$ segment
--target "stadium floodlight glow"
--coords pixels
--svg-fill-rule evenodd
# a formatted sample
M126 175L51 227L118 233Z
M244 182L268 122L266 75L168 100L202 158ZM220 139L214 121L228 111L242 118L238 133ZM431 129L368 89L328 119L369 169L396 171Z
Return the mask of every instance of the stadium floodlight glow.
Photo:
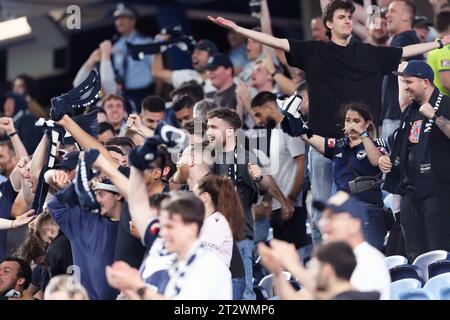
M32 34L32 29L28 22L26 17L21 17L19 18L13 19L1 22L0 23L0 41L3 41L24 36Z

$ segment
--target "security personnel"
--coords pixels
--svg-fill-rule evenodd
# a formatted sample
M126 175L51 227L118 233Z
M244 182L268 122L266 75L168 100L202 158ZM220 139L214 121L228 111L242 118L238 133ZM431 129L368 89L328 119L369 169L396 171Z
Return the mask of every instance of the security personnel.
M435 123L436 118L442 116L450 119L450 98L442 94L433 84L434 76L432 68L423 61L410 61L403 72L395 72L396 75L403 77L404 90L408 93L411 103L403 112L400 126L394 138L391 157L380 157L380 169L385 172L389 172L386 179L384 189L392 193L403 195L400 207L400 221L405 237L405 241L408 258L411 262L422 253L439 249L450 251L450 215L448 207L448 202L450 198L450 141Z
M361 201L367 208L367 217L364 227L364 235L368 243L382 251L386 230L384 221L382 196L379 184L375 184L370 188L361 188L361 184L357 184L358 188L355 190L351 189L349 184L356 179L363 176L372 176L371 181L375 182L377 176L381 174L378 165L378 159L383 155L388 154L388 148L383 139L372 140L368 133L373 125L373 119L368 106L361 103L351 103L344 106L342 113L345 117L344 130L346 137L341 139L327 138L312 134L307 135L304 126L302 129L302 122L297 119L290 112L284 112L285 118L281 124L281 128L287 133L294 136L299 136L319 152L332 161L333 194L338 191L354 192L354 197ZM292 108L298 110L300 108Z
M145 44L152 43L154 39L142 35L136 31L135 27L136 21L136 14L130 9L121 4L119 4L113 14L115 21L116 29L120 36L113 46L113 54L112 59L117 81L121 87L122 94L127 102L127 112L138 113L141 111L141 103L142 99L151 94L153 90L153 81L151 67L151 60L149 56L145 56L143 60L137 61L132 58L127 52L127 42L134 44Z

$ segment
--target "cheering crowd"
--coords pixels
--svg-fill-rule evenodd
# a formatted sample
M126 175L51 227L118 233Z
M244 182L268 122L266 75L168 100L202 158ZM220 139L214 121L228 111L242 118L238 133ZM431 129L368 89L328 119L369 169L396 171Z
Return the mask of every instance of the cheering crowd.
M450 250L450 97L450 7L446 0L429 0L435 12L434 23L417 14L413 0L378 1L380 11L368 16L364 6L347 0L321 0L323 15L311 20L312 41L284 39L273 36L268 0L261 0L258 13L260 25L249 30L221 17L208 17L212 28L226 27L230 52L219 52L213 38L196 41L175 27L165 29L152 39L135 30L137 15L132 9L119 4L113 15L119 38L114 44L109 40L102 41L77 72L71 91L51 99L49 112L35 100L32 78L18 75L5 99L0 125L2 140L0 144L0 299L78 300L151 299L253 300L267 298L258 283L269 274L273 284L271 296L280 299L390 300L391 276L385 262L386 256L403 255L411 264L419 255L434 250ZM165 66L164 54L173 49L191 53L192 69L172 70Z

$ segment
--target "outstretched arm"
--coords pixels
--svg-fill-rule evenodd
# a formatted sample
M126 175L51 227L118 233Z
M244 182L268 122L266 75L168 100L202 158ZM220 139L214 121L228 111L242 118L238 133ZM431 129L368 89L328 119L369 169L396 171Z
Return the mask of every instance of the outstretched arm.
M283 39L277 38L267 34L249 29L238 26L237 24L230 20L226 19L222 17L217 17L215 18L208 15L208 19L212 22L218 25L233 31L245 37L261 43L275 49L280 49L286 52L290 52L290 48L289 43L287 39Z
M402 57L404 58L408 58L423 54L438 48L440 47L439 43L437 41L433 41L433 42L424 43L407 46L403 48L403 53ZM450 35L447 35L441 40L444 46L450 43Z
M106 148L103 145L103 144L96 139L85 131L71 118L67 115L64 115L62 119L57 122L57 123L65 128L72 136L83 149L87 149L91 148L96 149L110 162L115 163L114 159L110 155Z
M130 172L128 199L129 211L132 219L140 235L141 239L144 239L148 224L152 220L156 218L156 214L151 208L149 203L148 196L146 188L146 184L143 172L132 166Z
M113 163L109 161L101 154L100 154L94 163L94 167L101 170L102 174L106 175L119 190L121 195L128 201L128 186L129 182L128 178L119 171Z

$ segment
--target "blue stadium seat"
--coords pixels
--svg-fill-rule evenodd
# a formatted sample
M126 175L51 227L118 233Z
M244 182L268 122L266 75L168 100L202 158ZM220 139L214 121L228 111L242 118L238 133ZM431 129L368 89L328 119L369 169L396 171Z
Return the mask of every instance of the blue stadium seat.
M443 250L435 250L423 254L417 257L411 265L416 266L421 269L425 281L429 280L428 273L428 267L430 264L439 260L450 258L448 252Z
M260 281L261 282L257 285L265 289L268 294L269 298L270 298L274 296L273 287L273 274L271 274L266 276ZM283 273L287 281L291 279L291 274L288 272L284 271Z
M404 279L393 282L392 282L390 287L391 291L391 300L400 300L400 294L401 294L409 290L421 288L422 284L419 280L411 278L407 278L409 279Z
M385 263L388 270L400 265L408 264L408 260L406 257L399 255L392 255L394 256L389 256L385 258Z
M425 282L423 278L421 270L417 267L410 265L406 264L404 265L400 265L393 268L389 270L391 278L391 281L394 282L399 280L406 279L410 278L419 280L423 285Z
M446 273L450 272L450 260L440 260L433 263L428 266L428 271L429 279L440 274Z
M420 289L412 289L404 292L400 294L399 298L401 299L399 300L431 300L431 298L427 292L423 289L419 288Z
M448 299L450 295L450 273L445 273L443 274L437 275L427 281L423 288L424 290L428 292L432 299L438 300L442 299L442 296L446 297L446 299Z

